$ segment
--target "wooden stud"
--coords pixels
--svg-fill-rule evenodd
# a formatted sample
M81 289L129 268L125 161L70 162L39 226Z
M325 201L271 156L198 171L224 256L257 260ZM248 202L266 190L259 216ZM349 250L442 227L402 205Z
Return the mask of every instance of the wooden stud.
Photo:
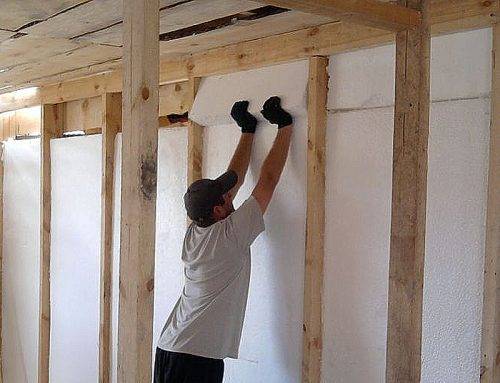
M3 143L0 143L0 383L3 383L3 339L2 335L3 325L3 302L2 298L3 292L3 283L2 285L3 277L3 191L4 169L4 147Z
M99 383L110 383L111 363L111 337L112 315L112 301L111 296L113 257L113 216L114 192L115 140L117 133L121 131L122 117L122 100L121 93L108 93L102 96L102 167L101 190L101 256L100 279L100 314L99 337Z
M151 382L153 313L154 295L155 233L156 205L159 91L159 0L130 0L124 2L124 52L123 117L122 175L121 194L121 219L119 305L118 348L118 383Z
M303 354L302 383L321 383L322 330L322 305L325 211L325 147L327 116L327 100L329 76L328 71L329 58L325 57L312 57L309 61L308 110L307 182L307 205L305 259L303 343Z
M188 123L188 177L187 175L188 185L197 180L202 178L202 169L203 147L203 127L191 120ZM190 89L191 93L190 97L191 101L190 110L193 104L200 82L200 78L190 78Z
M428 12L428 0L401 0L400 4L421 10L423 14L423 25L415 30L396 33L396 88L393 151L392 206L390 249L386 376L386 383L420 383L421 367L422 305L423 295L423 277L425 245L426 211L429 111L430 32L427 20Z
M63 132L65 117L65 104L44 104L42 108L41 147L41 164L40 207L41 211L40 220L40 275L39 306L39 334L38 357L38 383L49 383L50 332L50 323L51 319L50 312L50 263L51 241L51 164L50 141L54 138L61 137Z
M481 383L496 383L500 381L500 196L499 192L500 188L500 26L496 24L493 28L493 73L492 77L490 143L488 189L487 205L484 286L482 330L482 350Z
M394 31L399 31L419 26L421 22L421 15L419 11L406 7L377 0L359 0L355 1L351 0L259 0L261 3L317 15L330 17L336 20L344 20Z

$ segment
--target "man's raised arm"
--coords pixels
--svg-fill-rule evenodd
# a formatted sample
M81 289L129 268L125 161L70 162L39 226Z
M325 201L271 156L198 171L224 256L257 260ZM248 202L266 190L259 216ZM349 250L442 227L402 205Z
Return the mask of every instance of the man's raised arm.
M281 108L281 102L280 98L275 96L268 99L263 106L262 115L272 124L278 124L278 131L272 147L265 160L261 168L260 176L257 184L252 194L259 204L263 213L265 212L281 176L288 154L291 140L293 119L291 115Z
M238 181L234 188L231 191L232 196L235 196L242 185L244 181L249 165L251 154L254 136L257 124L257 119L252 114L248 112L249 101L238 101L233 106L231 112L232 117L241 128L242 133L240 137L239 142L227 170L232 170L236 172L238 176Z

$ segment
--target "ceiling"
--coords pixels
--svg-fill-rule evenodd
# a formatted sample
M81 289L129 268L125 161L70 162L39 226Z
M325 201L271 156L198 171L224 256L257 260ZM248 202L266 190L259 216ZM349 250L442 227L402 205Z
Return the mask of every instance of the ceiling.
M23 87L48 84L71 78L80 77L110 70L120 66L122 51L122 0L2 0L0 7L0 93L6 93ZM264 5L258 2L242 0L160 0L160 54L162 58L177 57L204 50L331 22L329 18Z

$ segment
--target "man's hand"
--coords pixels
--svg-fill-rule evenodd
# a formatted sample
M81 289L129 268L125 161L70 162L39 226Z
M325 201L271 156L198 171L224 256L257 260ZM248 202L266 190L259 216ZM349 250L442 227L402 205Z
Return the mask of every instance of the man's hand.
M279 129L293 124L293 120L292 116L289 113L282 109L281 105L281 101L279 97L273 96L268 99L264 104L261 112L264 117L272 124L277 124Z
M235 102L231 110L231 116L241 128L242 133L255 133L257 124L257 120L252 114L248 112L248 108L249 102L247 101L239 101Z

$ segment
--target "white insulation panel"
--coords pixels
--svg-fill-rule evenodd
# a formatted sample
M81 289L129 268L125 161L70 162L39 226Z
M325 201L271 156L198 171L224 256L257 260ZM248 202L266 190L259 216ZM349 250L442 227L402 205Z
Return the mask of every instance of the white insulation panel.
M51 383L85 383L98 380L99 302L100 258L100 239L101 217L100 212L101 196L101 135L95 135L51 140L52 197L51 250L51 328L50 379Z
M3 383L26 383L36 382L38 370L38 330L39 260L40 251L39 242L40 235L39 224L40 202L40 139L19 141L9 141L4 143L4 181L3 210L4 218L3 227L2 334L3 368Z
M306 93L308 76L303 77L308 70L308 61L300 61L253 70L238 72L226 75L214 76L202 79L194 104L189 116L194 121L205 126L215 126L233 123L230 113L233 102L240 100L250 100L249 111L261 121L265 121L260 113L263 104L270 96L279 95L282 100L282 106L291 112L295 117L307 117L307 112L305 108L307 94Z
M446 100L462 98L488 97L491 86L491 45L492 39L491 28L441 36L432 39L431 50L431 100ZM359 109L394 105L395 68L395 45L389 45L332 56L330 67L330 86L329 109Z
M248 99L255 105L276 93L274 89L281 89L280 93L286 100L297 100L294 109L295 123L292 147L281 181L265 216L266 231L256 241L252 247L252 266L249 297L241 342L239 360L225 359L225 383L246 383L262 382L271 383L295 383L301 381L304 255L305 241L305 203L307 130L305 85L308 77L308 63L275 66L264 71L258 70L239 73L239 84L234 82L234 75L210 77L205 81L205 91L197 95L198 110L216 109L218 114L214 121L228 122L223 117L228 115L232 102L238 99ZM225 171L238 142L240 131L236 124L223 123L206 128L204 146L204 175L213 178ZM260 168L276 134L276 127L261 122L256 134L249 174L235 201L236 209L251 193L259 175ZM219 89L224 91L223 109L213 96Z
M154 351L163 327L182 290L184 278L181 257L181 253L184 236L187 225L187 218L183 202L183 196L187 188L187 128L180 128L159 129L158 156L158 172L156 222L155 294L154 311L153 346ZM120 230L119 220L121 203L120 199L121 173L121 133L116 139L115 186L115 210L113 246L114 250L113 263L113 326L112 330L113 344L112 381L117 382L116 371L117 362L116 358L118 335L118 305Z
M371 108L393 103L393 96L378 79L388 79L393 73L393 47L383 47L331 57L330 105L360 109L329 114L327 136L327 211L325 269L323 383L383 382L385 377L388 277L392 162L393 107ZM424 291L422 383L479 382L480 332L484 251L484 227L488 162L489 114L489 95L491 32L487 29L434 38L431 64L433 99L455 98L447 101L432 102L429 147L426 255ZM375 62L375 69L359 83L361 63ZM439 80L447 77L447 88Z

